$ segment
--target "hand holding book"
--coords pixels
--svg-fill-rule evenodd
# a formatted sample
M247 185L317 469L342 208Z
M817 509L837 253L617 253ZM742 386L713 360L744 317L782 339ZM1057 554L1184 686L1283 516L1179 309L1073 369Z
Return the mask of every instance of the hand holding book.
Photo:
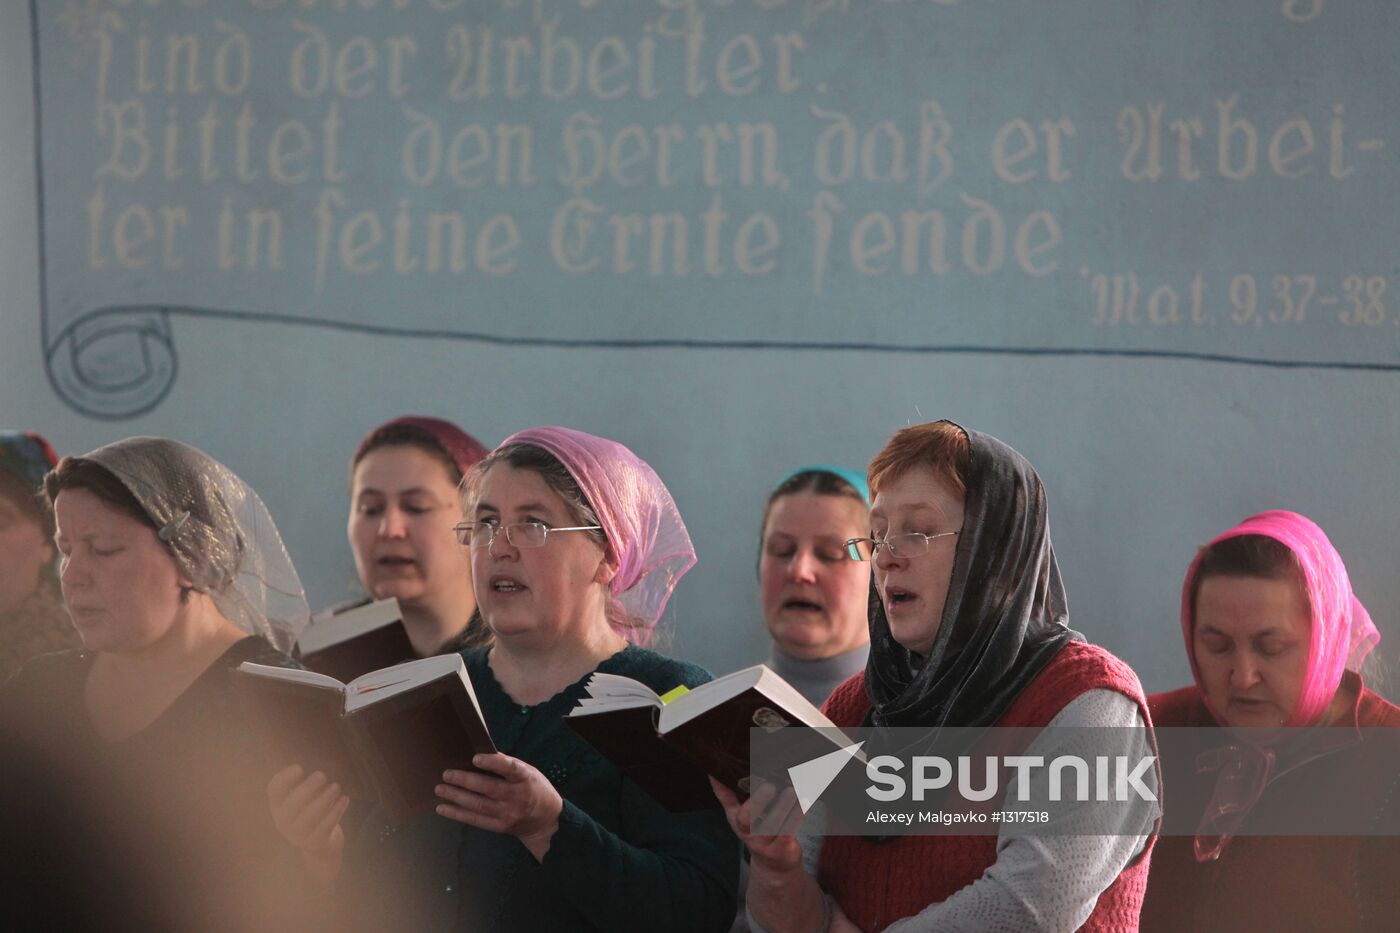
M278 831L298 852L310 872L324 886L329 888L339 874L345 842L341 821L351 801L336 783L331 782L320 771L308 775L300 765L292 765L278 772L269 783L268 796L275 825Z
M801 870L801 848L795 837L804 815L797 803L796 795L791 787L783 788L763 782L748 799L742 801L735 792L714 778L710 778L711 787L726 815L727 821L737 837L747 846L754 860L760 860L775 871ZM780 832L769 835L756 835L751 830L759 823L781 826Z
M850 744L835 725L788 683L764 665L755 665L688 690L682 688L660 696L635 680L610 674L595 674L587 684L588 695L566 718L567 723L630 778L670 810L678 812L716 805L707 774L742 798L749 796L751 773L750 748L751 730L760 729L783 751L774 758L792 758L791 765Z
M448 770L443 776L443 783L435 789L442 801L435 810L440 815L481 829L517 836L538 861L542 861L558 828L558 821L563 805L562 798L549 780L529 763L500 753L476 755L472 763L479 771Z
M471 769L474 755L495 750L460 655L444 655L413 661L365 674L347 684L317 673L245 663L239 667L239 687L270 738L275 765L296 763L309 773L319 771L355 798L377 801L397 823L431 810L437 802L434 789L447 769Z
M748 910L763 929L778 929L783 922L793 929L833 930L832 902L802 865L802 849L794 835L803 818L794 790L790 787L780 790L774 785L763 782L747 800L741 800L733 790L712 778L711 783L731 828L748 850L750 871L746 902ZM785 832L777 835L755 835L751 831L756 824L772 824L770 809L782 812L783 818L777 821Z

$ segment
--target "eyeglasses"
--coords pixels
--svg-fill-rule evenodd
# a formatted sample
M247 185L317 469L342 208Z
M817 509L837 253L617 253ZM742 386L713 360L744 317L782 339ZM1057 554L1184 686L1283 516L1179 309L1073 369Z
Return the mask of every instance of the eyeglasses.
M453 529L460 544L474 548L489 547L498 533L503 532L510 545L523 549L544 547L550 532L589 531L601 531L601 526L550 527L540 522L523 522L504 525L494 522L469 522L455 525Z
M891 536L882 539L868 538L858 538L850 539L845 543L848 556L854 561L873 561L882 547L887 548L890 556L898 559L915 557L925 554L929 549L931 540L939 538L958 535L959 531L948 531L930 535L915 532Z

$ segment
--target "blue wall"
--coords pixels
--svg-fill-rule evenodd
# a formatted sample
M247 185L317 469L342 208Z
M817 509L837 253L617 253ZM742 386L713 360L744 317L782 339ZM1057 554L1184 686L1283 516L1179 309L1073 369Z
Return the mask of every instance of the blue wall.
M948 416L1009 440L1043 472L1075 626L1134 662L1152 689L1187 676L1175 619L1179 579L1197 544L1253 510L1287 506L1328 528L1384 635L1400 644L1396 527L1400 420L1400 218L1391 94L1400 72L1389 45L1400 19L1391 5L1258 0L1230 5L980 0L922 3L594 3L430 3L240 3L41 5L36 29L20 3L0 11L0 423L44 430L67 452L133 433L171 434L209 450L258 487L280 523L315 604L343 597L355 586L344 534L345 457L366 427L402 411L450 416L491 444L520 426L557 422L619 438L652 462L674 490L701 556L672 602L673 651L726 670L763 654L751 555L765 490L796 463L863 463L895 428Z

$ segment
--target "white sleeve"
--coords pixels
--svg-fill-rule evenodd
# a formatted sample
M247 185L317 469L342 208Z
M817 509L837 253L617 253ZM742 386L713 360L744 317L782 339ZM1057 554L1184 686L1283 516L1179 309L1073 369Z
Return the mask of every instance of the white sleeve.
M1112 834L1088 835L1046 834L1046 823L1037 828L1024 824L1004 824L998 838L996 862L976 881L945 900L888 927L888 933L926 933L956 931L1021 933L1025 931L1074 931L1090 916L1100 894L1111 885L1125 866L1144 849L1158 815L1155 803L1138 800L1114 808ZM1101 749L1137 759L1150 753L1146 725L1135 701L1116 691L1096 688L1077 697L1050 721L1049 727L1115 727L1114 741L1120 748ZM1027 749L1026 755L1041 755L1048 761L1066 751L1049 729ZM1083 807L1052 815L1050 825L1062 831L1089 815L1090 808ZM1048 769L1041 768L1032 777L1033 786L1048 782ZM1105 814L1101 807L1092 811L1096 828L1104 825ZM1002 809L1017 809L1009 789ZM1155 790L1155 772L1143 781ZM1031 793L1031 799L1046 799L1042 794Z

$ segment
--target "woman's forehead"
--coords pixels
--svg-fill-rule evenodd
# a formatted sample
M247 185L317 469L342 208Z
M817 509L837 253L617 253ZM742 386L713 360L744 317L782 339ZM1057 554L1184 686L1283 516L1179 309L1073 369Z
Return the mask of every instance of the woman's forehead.
M366 454L356 466L352 478L352 485L355 491L372 490L391 493L410 488L433 488L441 485L456 487L445 466L437 459L419 448L403 445L379 447Z
M502 511L521 510L567 511L564 500L537 471L516 468L504 463L498 463L490 468L480 481L477 498L477 507Z
M843 528L850 525L861 526L865 524L868 512L863 503L849 496L824 495L808 492L787 495L775 500L769 514L768 531L787 530L791 532L805 532Z
M60 491L54 502L55 521L60 531L66 535L80 534L84 532L101 531L113 532L146 527L142 523L106 502L98 495L87 489L79 487Z
M963 507L963 496L951 488L928 467L917 467L904 472L882 484L872 505L872 517L888 517L898 514L911 517L920 512L932 513L936 517L947 518L961 515Z
M1287 632L1296 630L1307 631L1310 624L1310 608L1306 598L1294 580L1287 579L1224 575L1212 575L1202 580L1197 596L1196 619L1198 629L1208 628L1231 634L1255 634L1274 629Z

